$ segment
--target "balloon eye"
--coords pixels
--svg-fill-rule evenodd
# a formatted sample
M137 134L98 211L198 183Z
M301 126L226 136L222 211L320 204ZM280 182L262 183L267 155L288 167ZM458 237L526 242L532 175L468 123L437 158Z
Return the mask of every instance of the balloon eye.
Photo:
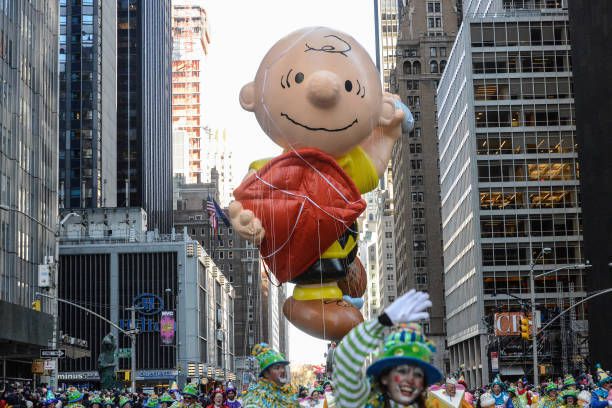
M304 78L304 74L300 72L298 72L295 77L295 81L296 83L300 83L303 82Z
M345 89L348 93L349 92L352 90L353 86L351 81L350 80L346 80L345 83Z

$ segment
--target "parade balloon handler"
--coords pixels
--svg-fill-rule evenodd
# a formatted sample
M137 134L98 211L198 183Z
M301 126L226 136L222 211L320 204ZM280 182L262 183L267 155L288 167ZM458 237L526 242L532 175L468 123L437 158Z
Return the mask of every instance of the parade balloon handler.
M600 364L596 364L597 380L597 387L592 393L590 405L590 408L599 408L612 407L612 378L607 372L603 370Z
M252 350L252 354L258 362L260 371L258 381L250 386L248 390L242 395L242 403L245 408L268 408L279 407L298 408L299 405L295 391L288 382L287 373L287 367L289 363L282 354L273 349L267 343L261 343L254 346Z
M421 408L425 407L427 387L440 381L443 377L440 371L429 363L435 348L422 332L421 326L413 322L428 319L429 315L426 309L432 306L428 294L411 290L388 306L378 318L367 321L354 328L340 343L335 354L333 378L335 389L335 403L338 408L359 407L373 408L378 407L404 407L412 405ZM376 351L380 346L380 351L374 363L367 368L365 376L362 369L370 353ZM405 327L399 327L385 338L384 329L401 324L409 324Z
M361 195L376 188L388 164L393 146L402 134L402 122L410 123L399 97L383 92L378 71L367 52L353 37L336 30L324 27L311 27L298 30L279 40L264 57L253 81L243 86L239 96L241 107L254 113L262 129L284 151L279 157L254 161L241 185L234 190L235 201L228 206L233 230L257 245L267 269L282 283L291 282L297 284L293 293L284 303L283 312L290 322L303 331L316 337L331 340L339 339L364 320L359 310L367 284L367 276L361 261L356 257L358 240L357 219L367 206Z

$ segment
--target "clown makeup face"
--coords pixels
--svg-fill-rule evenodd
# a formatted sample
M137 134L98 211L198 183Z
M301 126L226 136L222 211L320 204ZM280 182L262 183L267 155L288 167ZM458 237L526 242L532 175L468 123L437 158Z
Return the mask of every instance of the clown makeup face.
M325 387L325 392L332 392L333 390L332 386L329 384L328 383Z
M286 364L275 364L269 367L264 373L264 378L275 383L279 386L286 384L288 380L287 379Z
M254 112L262 128L274 142L286 150L310 147L319 149L335 157L343 155L362 142L378 124L385 106L382 100L382 89L376 68L365 49L354 39L345 33L322 27L311 27L294 32L277 42L263 59L254 81L244 86L240 94L240 102L244 109Z
M216 392L214 396L213 401L215 407L221 407L223 402L223 396L220 392Z
M447 394L451 397L454 397L456 393L456 385L454 384L447 383L446 386L446 390Z
M498 384L494 384L492 388L492 392L496 395L499 395L501 392L501 386Z
M387 393L390 399L402 405L411 405L422 393L425 386L425 375L421 367L405 364L393 368L389 373L382 376L380 381L382 385L386 387Z
M553 391L549 391L548 394L551 399L555 399L557 396L557 391L555 390L551 390Z
M575 405L576 403L576 399L574 397L570 396L569 395L566 399L567 406L568 405Z

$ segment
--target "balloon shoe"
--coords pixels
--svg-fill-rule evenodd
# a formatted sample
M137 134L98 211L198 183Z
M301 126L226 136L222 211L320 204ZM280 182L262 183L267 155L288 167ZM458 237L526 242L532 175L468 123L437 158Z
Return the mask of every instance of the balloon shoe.
M292 296L285 300L283 307L283 313L291 323L301 330L315 337L327 340L339 341L354 327L363 322L363 317L360 311L349 303L341 299L327 299L297 300Z

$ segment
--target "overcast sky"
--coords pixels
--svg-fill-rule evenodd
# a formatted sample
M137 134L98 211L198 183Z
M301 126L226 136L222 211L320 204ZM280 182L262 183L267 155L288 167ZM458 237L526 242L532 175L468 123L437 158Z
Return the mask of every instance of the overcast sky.
M310 26L327 26L349 33L368 50L374 60L375 49L373 4L372 0L274 0L256 1L202 0L209 17L211 42L208 60L204 72L205 77L204 102L204 123L214 128L227 128L230 141L230 147L233 153L234 178L238 183L246 172L250 162L259 158L274 156L280 153L280 149L270 141L260 128L253 114L242 110L238 101L239 89L253 79L262 57L278 39L299 28ZM290 332L290 361L298 363L323 363L326 343L306 335L292 326Z

